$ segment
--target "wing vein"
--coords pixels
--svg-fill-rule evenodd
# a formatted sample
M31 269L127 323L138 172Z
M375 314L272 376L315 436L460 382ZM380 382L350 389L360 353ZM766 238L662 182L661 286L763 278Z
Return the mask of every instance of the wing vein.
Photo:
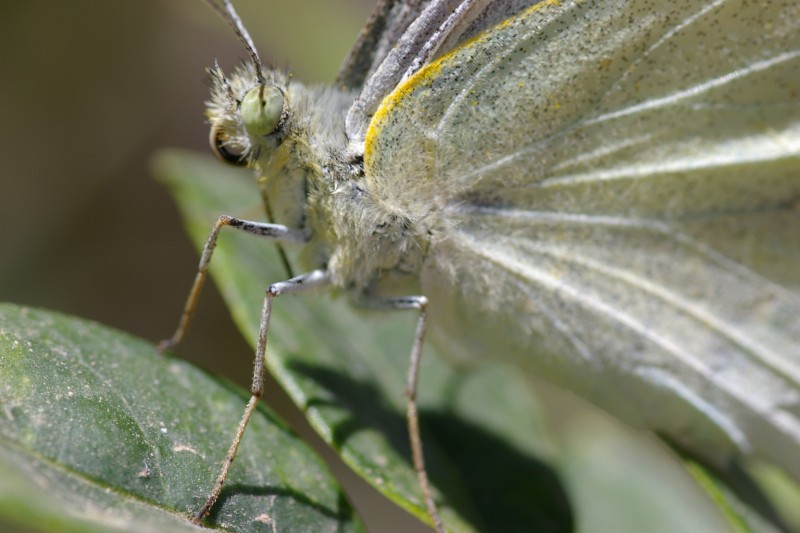
M491 253L485 243L479 243L462 232L457 238L459 245L499 269L520 280L527 285L540 286L561 294L584 308L591 309L605 316L612 317L616 323L630 330L638 336L647 340L670 354L703 379L721 390L760 417L770 420L773 425L800 437L800 427L795 423L788 425L780 418L780 411L773 410L774 406L763 402L759 398L743 395L741 390L734 384L724 379L691 353L686 351L676 342L647 327L633 317L610 305L601 299L583 294L575 287L556 278L529 264L522 263L506 256L499 260L496 253Z
M750 340L736 330L734 326L723 321L672 291L660 287L643 277L622 269L601 263L575 251L565 251L561 249L531 242L517 240L516 246L537 254L556 258L580 265L592 271L625 283L626 285L656 298L695 320L702 323L728 341L738 347L751 358L757 360L784 378L794 383L800 383L800 368L776 354L762 344ZM711 250L682 234L664 230L667 224L653 224L625 225L632 227L654 231L659 234L658 240L667 239L689 248L710 259L714 259ZM732 272L739 277L747 273L745 282L765 283L767 281L753 276L751 272L741 267ZM733 262L725 261L721 266L726 269ZM595 220L599 217L587 217ZM613 313L608 316L618 316Z
M791 61L800 57L800 50L793 50L776 55L768 59L749 64L745 67L725 74L702 83L692 85L689 89L678 91L660 98L656 98L612 112L604 114L583 122L583 125L593 125L626 116L676 104L683 100L692 98L735 81L745 78L749 75L763 71L786 62Z

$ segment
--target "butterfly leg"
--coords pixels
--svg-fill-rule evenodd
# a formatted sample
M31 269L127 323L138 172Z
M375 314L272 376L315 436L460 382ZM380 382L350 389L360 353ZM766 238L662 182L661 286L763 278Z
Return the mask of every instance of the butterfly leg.
M361 306L376 309L398 310L407 309L416 309L420 311L412 347L406 387L407 401L407 421L413 464L428 512L438 533L446 533L433 497L425 465L419 423L417 404L417 388L423 343L427 325L427 309L428 301L425 296L417 296L382 298L363 296L356 303Z
M251 397L246 407L222 467L213 488L204 505L194 517L194 522L198 523L209 513L219 496L237 452L242 437L249 421L264 390L265 360L267 337L270 322L273 299L284 294L298 293L307 290L327 285L329 281L328 274L321 270L316 270L309 273L297 276L289 280L272 284L268 288L265 293L260 322L251 388Z
M204 245L195 279L186 302L177 328L173 335L168 339L161 341L158 345L159 350L164 350L172 347L179 343L187 332L196 308L198 299L207 277L209 263L216 245L218 236L222 228L228 226L253 234L275 240L286 242L305 242L305 236L301 231L276 224L248 221L225 215L221 215L210 232Z

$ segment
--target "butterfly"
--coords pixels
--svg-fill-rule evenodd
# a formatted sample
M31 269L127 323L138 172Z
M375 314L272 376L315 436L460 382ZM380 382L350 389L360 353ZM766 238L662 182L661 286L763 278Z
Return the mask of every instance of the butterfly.
M230 3L216 5L250 53L250 60L228 76L218 67L211 69L212 93L208 107L211 149L226 163L254 168L272 223L259 223L223 215L208 237L197 280L172 344L180 340L191 317L219 231L229 225L300 249L286 264L305 272L268 288L263 307L252 397L229 454L230 460L264 386L261 377L273 300L278 296L324 286L345 291L361 307L417 310L418 317L408 380L408 419L415 467L431 519L439 531L444 530L427 477L415 401L422 345L427 333L440 350L472 362L496 357L575 392L630 424L658 433L711 464L722 465L737 455L764 456L800 480L800 28L800 6L796 2L494 1L433 1L381 1L331 87L309 89L280 71L266 68ZM212 508L227 476L228 461L197 520Z

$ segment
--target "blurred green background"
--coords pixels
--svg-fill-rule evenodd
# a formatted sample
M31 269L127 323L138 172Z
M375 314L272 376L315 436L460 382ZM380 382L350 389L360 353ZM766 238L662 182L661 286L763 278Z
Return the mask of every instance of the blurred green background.
M0 88L0 110L4 125L0 134L0 224L0 300L38 306L87 317L154 341L171 336L195 272L198 257L188 241L171 198L151 177L150 158L159 148L180 147L208 153L208 132L203 113L208 93L204 69L217 60L227 71L246 55L226 24L201 0L107 2L100 0L77 0L70 2L34 1L4 4L0 21L0 52L4 71ZM266 62L289 69L307 84L331 81L373 6L375 0L306 0L302 2L240 0L235 3ZM212 283L204 293L192 331L176 352L204 367L248 387L253 354L232 323ZM372 531L426 531L416 519L386 501L365 484L347 474L332 454L327 454ZM312 432L273 387L266 398L310 440Z

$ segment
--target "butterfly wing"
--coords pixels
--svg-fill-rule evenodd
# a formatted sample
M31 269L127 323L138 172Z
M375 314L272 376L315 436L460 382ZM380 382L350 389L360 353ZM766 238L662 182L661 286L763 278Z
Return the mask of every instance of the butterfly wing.
M335 86L351 90L361 88L369 77L386 57L393 45L429 2L431 0L380 0L373 10L367 22L360 33L354 46L341 66L335 81Z
M536 2L531 0L385 0L378 4L337 76L337 85L348 88L362 88L347 117L347 136L358 144L362 144L369 120L381 102L398 84L435 58L448 52L484 29L510 17Z
M740 0L665 2L631 1L542 2L425 67L397 87L375 112L365 142L365 168L375 200L433 228L433 241L423 273L423 286L431 301L433 327L449 349L469 357L501 357L561 383L632 423L662 432L707 459L722 462L733 449L767 455L800 480L800 110L800 4L794 1L749 2Z

